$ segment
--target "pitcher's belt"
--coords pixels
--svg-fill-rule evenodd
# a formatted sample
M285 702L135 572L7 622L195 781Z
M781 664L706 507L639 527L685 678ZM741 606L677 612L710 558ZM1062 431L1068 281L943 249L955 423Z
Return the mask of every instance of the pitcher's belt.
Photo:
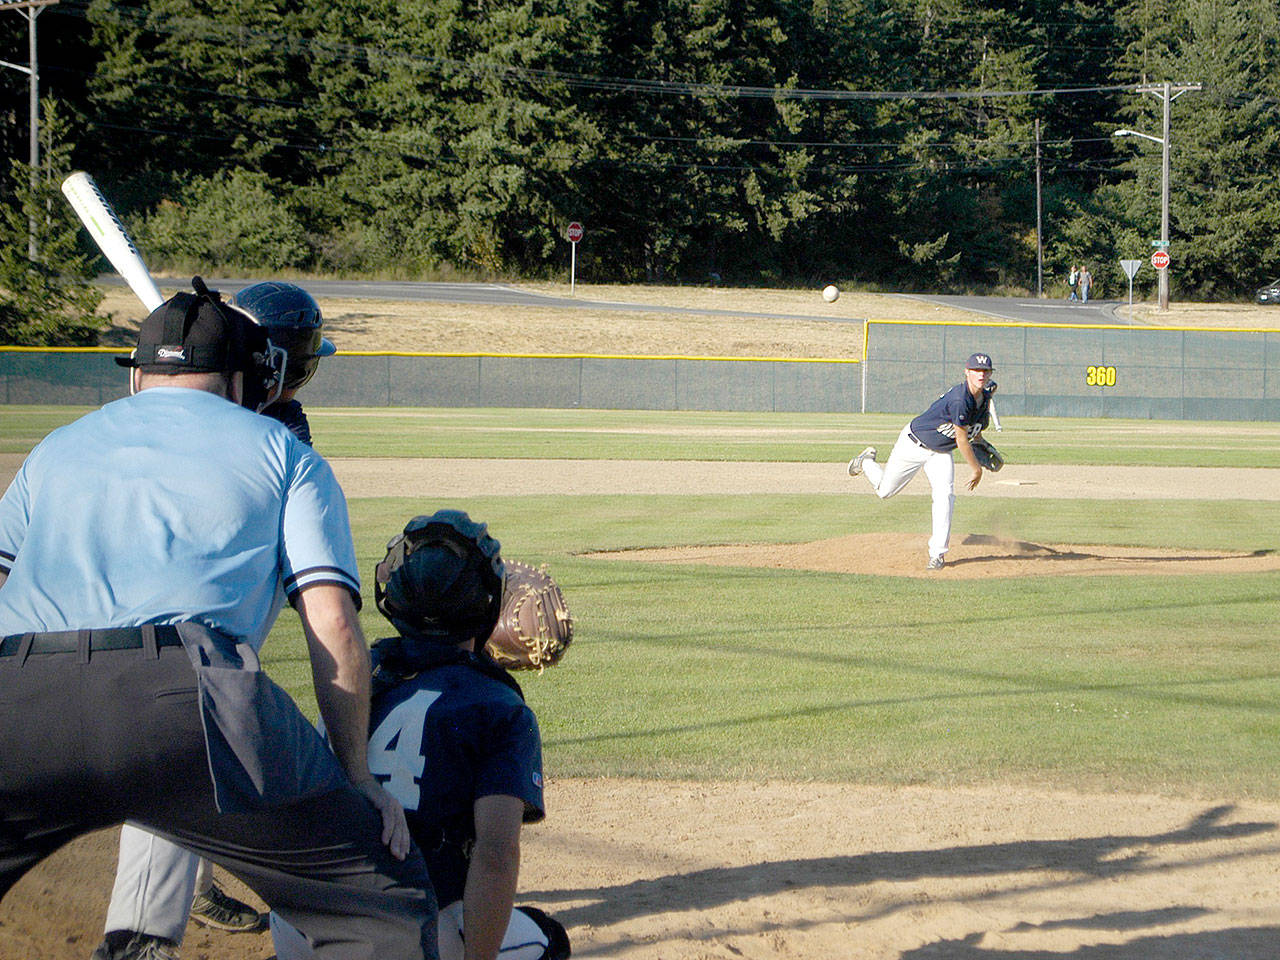
M0 657L13 656L18 653L26 636L32 636L30 655L75 652L80 649L81 637L87 634L89 652L134 649L145 647L144 630L154 629L157 648L183 645L175 625L158 625L153 627L137 627L98 629L10 635L0 640Z

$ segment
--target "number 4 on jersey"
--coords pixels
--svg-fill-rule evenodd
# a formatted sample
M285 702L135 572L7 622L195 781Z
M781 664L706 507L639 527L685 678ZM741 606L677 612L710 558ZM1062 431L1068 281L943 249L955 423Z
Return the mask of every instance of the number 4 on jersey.
M436 691L420 690L388 712L371 737L368 748L368 759L370 771L401 804L407 810L418 810L420 801L420 781L425 768L425 759L422 754L422 739L426 713L441 693Z

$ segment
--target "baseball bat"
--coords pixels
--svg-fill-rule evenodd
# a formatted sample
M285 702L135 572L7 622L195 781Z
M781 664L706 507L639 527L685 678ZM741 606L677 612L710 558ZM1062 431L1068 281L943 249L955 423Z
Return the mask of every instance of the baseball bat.
M68 176L61 185L64 195L99 248L147 309L153 312L164 300L126 229L91 176L82 170Z

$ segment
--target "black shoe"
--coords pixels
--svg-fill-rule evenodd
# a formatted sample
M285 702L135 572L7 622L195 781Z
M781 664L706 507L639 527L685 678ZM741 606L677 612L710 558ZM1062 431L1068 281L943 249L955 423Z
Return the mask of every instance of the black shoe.
M567 932L561 923L541 910L530 906L521 906L516 908L534 921L548 939L548 944L544 956L544 960L568 960L571 955L571 947Z
M230 932L260 932L266 928L264 916L252 907L226 894L214 883L206 893L197 895L192 902L191 917L197 924Z
M179 960L178 945L173 941L162 937L125 930L107 932L102 943L97 947L92 955L90 960Z

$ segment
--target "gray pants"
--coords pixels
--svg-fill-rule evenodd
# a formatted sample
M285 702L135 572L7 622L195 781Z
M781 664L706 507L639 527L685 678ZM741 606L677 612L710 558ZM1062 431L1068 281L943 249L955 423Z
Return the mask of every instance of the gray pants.
M209 862L156 835L126 823L121 830L117 869L104 927L105 932L128 930L165 938L180 944L184 939L194 895L207 891L207 886L212 880Z
M78 645L66 651L65 635L29 635L0 649L0 897L38 861L81 834L130 820L214 861L241 879L275 911L308 934L324 960L435 960L436 907L423 860L416 849L401 863L381 844L381 814L341 776L335 761L301 712L280 709L288 699L261 676L253 681L273 693L272 715L255 718L260 725L270 720L272 749L234 773L242 782L262 782L271 787L256 806L242 788L230 805L224 778L216 796L209 758L234 752L236 711L202 711L201 689L207 690L184 646L156 647L155 631L145 631L139 648L96 649L98 632L80 631ZM118 631L103 631L105 646L119 645ZM282 796L280 784L297 784L295 796Z

